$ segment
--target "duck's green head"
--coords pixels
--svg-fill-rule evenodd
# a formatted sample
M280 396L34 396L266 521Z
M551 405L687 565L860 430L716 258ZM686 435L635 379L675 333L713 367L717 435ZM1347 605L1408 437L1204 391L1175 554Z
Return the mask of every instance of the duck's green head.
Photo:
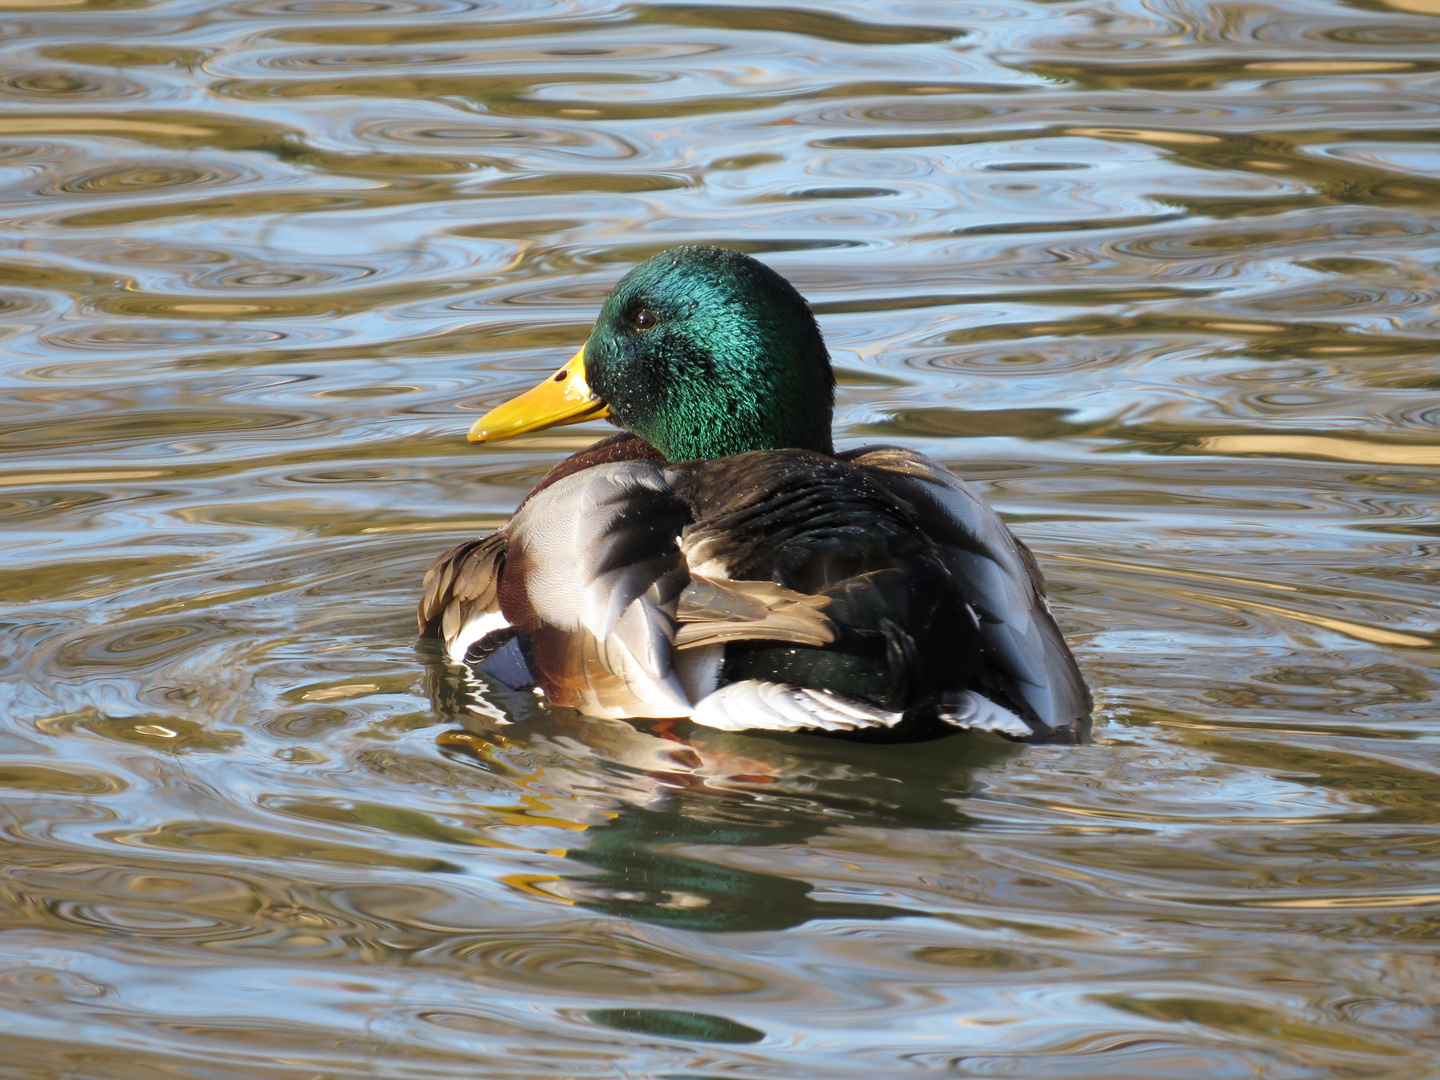
M483 441L608 414L621 427L653 444L670 462L724 456L752 450L794 448L830 452L834 382L829 357L806 300L775 271L744 254L711 246L687 246L666 251L633 268L607 297L594 330L579 354L542 384L482 417L471 430L470 441Z

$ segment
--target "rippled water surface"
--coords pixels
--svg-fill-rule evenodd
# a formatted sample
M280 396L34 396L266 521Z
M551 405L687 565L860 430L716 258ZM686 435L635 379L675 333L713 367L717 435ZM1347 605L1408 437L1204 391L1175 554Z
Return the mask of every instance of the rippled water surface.
M30 1078L860 1080L882 1077L1301 1079L1440 1076L1440 761L1436 717L1440 268L1440 9L1435 0L850 0L790 7L556 0L0 0L0 515L0 788L0 1075ZM786 273L813 302L841 370L840 441L899 441L936 455L978 483L1042 557L1057 612L1099 697L1094 746L1018 748L967 735L916 747L701 733L689 747L635 726L545 714L526 696L496 697L511 725L480 714L412 627L420 576L436 552L499 524L551 462L607 430L601 423L478 448L462 440L472 416L550 371L583 340L601 297L630 264L672 244L701 241L741 246Z

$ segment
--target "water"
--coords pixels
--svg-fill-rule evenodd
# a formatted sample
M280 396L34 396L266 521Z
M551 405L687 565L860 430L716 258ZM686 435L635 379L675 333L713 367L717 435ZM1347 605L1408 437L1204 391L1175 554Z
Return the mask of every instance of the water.
M0 866L0 1075L33 1078L869 1080L878 1077L1313 1079L1440 1076L1437 680L1436 337L1440 327L1440 11L1434 0L1322 0L623 5L603 0L4 0L0 31L0 232L3 856ZM412 628L420 575L437 552L501 522L551 462L607 430L601 423L475 448L462 440L470 420L568 358L619 274L665 246L701 240L757 252L812 298L840 369L839 442L899 441L936 455L979 484L1042 558L1056 609L1099 699L1095 746L1014 748L967 736L921 746L859 747L816 738L707 735L689 748L640 727L545 715L524 695L496 698L518 725L480 716Z

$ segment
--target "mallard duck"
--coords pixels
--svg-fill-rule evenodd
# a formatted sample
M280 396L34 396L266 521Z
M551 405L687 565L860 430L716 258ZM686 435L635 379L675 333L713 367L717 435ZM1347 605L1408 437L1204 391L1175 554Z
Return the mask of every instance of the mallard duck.
M712 728L904 734L977 727L1022 740L1070 741L1091 708L1089 691L1045 601L1043 579L1030 552L976 493L937 461L901 446L871 446L835 452L831 430L835 381L828 353L807 301L776 271L741 253L712 246L686 246L658 254L632 269L609 294L585 346L543 383L481 416L467 436L477 443L607 416L622 430L555 465L528 494L505 529L442 554L428 572L418 614L422 634L442 637L448 657L514 689L533 686L552 703L600 718L684 718Z

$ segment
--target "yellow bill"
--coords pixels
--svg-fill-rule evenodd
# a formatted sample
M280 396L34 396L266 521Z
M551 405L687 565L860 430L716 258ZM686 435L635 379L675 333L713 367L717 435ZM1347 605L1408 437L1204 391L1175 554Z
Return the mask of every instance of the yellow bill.
M472 443L497 440L544 428L577 423L592 419L608 417L608 406L593 393L586 381L583 346L565 365L539 385L500 405L483 416L470 429L467 438Z

